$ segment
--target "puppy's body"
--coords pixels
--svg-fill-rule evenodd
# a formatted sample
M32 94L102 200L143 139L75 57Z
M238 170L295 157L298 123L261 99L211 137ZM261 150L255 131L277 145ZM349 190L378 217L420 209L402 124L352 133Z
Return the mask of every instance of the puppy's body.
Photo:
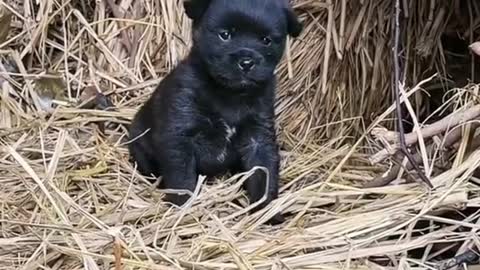
M188 155L194 157L196 170L199 174L210 175L222 174L241 162L240 150L244 148L264 146L257 141L264 138L254 138L254 133L263 132L273 144L275 140L273 111L274 93L273 80L269 86L249 95L218 95L224 90L203 72L201 66L195 66L194 59L190 57L180 63L178 67L163 80L151 97L135 117L131 127L131 136L137 136L151 129L131 144L132 153L140 151L148 156L144 162L137 161L140 171L147 175L152 174L158 176L163 174L164 167L172 162L173 157L169 155L169 147L172 151L185 153L194 150ZM245 169L237 166L234 171ZM159 162L166 157L166 162ZM157 145L163 148L152 147ZM132 154L137 159L138 155ZM181 144L190 144L187 146Z
M214 176L230 171L234 173L249 170L256 166L266 167L269 172L267 199L259 208L278 196L278 166L279 161L274 122L275 79L273 72L283 53L286 34L297 35L301 28L287 3L282 0L244 0L240 1L222 0L192 0L185 3L186 12L193 21L194 31L193 47L190 53L160 84L152 96L134 118L130 131L130 139L135 139L130 145L130 151L142 175L162 176L163 188L194 190L198 174ZM265 193L266 175L258 171L246 181L246 188L251 202L259 201ZM179 206L187 200L188 196L171 196L167 199Z

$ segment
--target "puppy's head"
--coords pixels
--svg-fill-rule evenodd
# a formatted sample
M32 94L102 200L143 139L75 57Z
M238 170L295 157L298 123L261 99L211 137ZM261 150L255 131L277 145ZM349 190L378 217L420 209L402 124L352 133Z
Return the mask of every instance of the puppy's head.
M205 64L211 76L219 83L230 89L253 89L272 79L274 71L284 52L286 36L297 37L303 29L287 0L185 0L184 5L187 16L193 20L193 46Z

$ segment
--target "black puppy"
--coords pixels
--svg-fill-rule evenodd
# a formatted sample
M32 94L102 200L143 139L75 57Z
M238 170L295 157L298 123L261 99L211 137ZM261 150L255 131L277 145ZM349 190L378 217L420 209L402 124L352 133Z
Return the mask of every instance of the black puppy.
M287 0L191 0L184 3L187 16L193 20L193 46L188 56L168 75L164 78L152 96L135 116L130 129L130 138L135 140L128 147L141 173L148 176L162 176L163 188L194 190L198 175L214 176L228 172L248 171L257 165L269 169L269 180L266 201L253 211L260 209L278 196L279 158L275 132L274 107L276 82L274 71L283 54L287 35L298 36L302 27ZM251 203L260 200L266 191L266 174L258 171L246 181L246 189ZM188 195L170 195L167 200L180 206L188 200ZM282 216L278 215L270 222L281 222Z

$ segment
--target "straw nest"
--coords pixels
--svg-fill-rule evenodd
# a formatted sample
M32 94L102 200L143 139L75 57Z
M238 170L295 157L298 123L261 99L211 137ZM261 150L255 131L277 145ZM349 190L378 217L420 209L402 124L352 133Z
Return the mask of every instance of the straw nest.
M435 80L445 86L448 65L441 42L441 34L449 31L453 20L463 36L472 39L478 28L480 15L476 1L452 1L400 1L409 7L404 15L408 27L403 28L405 73L408 79L401 91L411 98L402 100L413 129L406 137L416 159L436 187L430 190L418 182L414 172L403 172L410 166L398 152L397 134L391 130L391 119L395 110L391 97L391 42L392 2L379 0L347 1L296 0L295 5L306 28L299 40L293 40L278 72L280 83L277 107L282 151L281 196L267 209L254 215L246 215L245 196L240 187L248 173L207 183L201 178L192 204L182 209L171 208L162 201L163 193L135 172L125 147L126 125L160 80L187 52L189 44L189 22L182 12L180 0L139 1L123 0L56 1L0 0L1 13L0 36L1 59L0 124L0 269L438 269L450 258L480 244L478 210L480 204L479 179L473 176L480 163L477 124L479 118L478 85L472 84L462 88L453 88L435 113L425 112L424 86L435 87ZM287 222L275 227L261 225L279 209L287 215ZM231 203L234 198L244 202L244 208ZM439 76L429 77L439 70Z

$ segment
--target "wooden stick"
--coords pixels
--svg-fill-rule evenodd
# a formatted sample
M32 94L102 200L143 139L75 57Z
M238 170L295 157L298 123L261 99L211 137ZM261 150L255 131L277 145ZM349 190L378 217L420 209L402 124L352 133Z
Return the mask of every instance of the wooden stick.
M456 127L470 121L480 117L480 105L476 105L476 106L450 114L450 115L420 130L423 138L429 138L442 133L449 129L449 128ZM388 149L384 149L373 155L369 160L373 163L381 162L401 149L401 141L399 142L401 135L397 132L387 131L377 128L372 131L372 135L387 141L393 143ZM405 143L407 147L414 144L418 141L418 137L416 133L413 132L405 135Z
M400 161L394 166L386 176L380 176L375 178L364 185L365 188L369 188L385 186L389 184L396 179L399 172L402 167L401 162L403 160L404 156L397 152L395 160ZM446 135L443 141L443 148L458 147L456 144L461 139L463 134L462 129L456 129ZM420 163L422 160L421 154L417 152L414 156L415 162ZM409 161L404 167L405 170L411 170L413 167ZM473 129L480 127L480 123L473 123L472 128ZM480 135L479 138L474 138L478 140L477 144L476 144L472 143L472 148L480 144ZM427 148L428 151L431 151L435 144L430 144Z

